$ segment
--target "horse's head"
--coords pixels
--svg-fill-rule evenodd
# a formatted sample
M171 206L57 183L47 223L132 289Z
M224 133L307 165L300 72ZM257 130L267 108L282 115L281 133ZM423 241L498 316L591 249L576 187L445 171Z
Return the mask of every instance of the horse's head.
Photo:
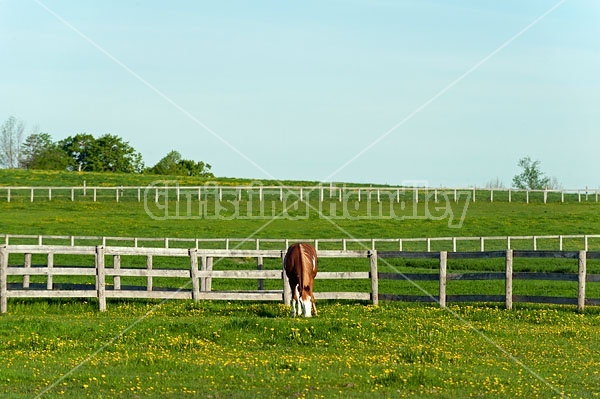
M310 287L306 286L302 291L298 298L299 306L299 310L303 315L305 317L312 317L312 310L313 306L311 293L310 291Z
M299 292L299 287L297 284L296 289L296 294L298 306L298 312L305 317L312 317L312 307L313 309L312 297L310 293L310 287L306 287ZM294 313L295 315L295 310Z

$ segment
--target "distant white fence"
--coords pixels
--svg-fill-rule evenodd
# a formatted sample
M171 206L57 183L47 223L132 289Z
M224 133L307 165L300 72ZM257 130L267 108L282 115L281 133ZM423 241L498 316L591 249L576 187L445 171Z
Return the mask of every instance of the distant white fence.
M0 186L0 199L9 202L16 199L21 201L50 200L57 198L69 199L73 201L86 199L94 201L111 199L117 202L124 200L151 201L158 202L170 197L176 201L205 200L236 200L248 199L282 201L291 199L329 201L335 200L342 201L346 200L387 202L426 201L439 202L441 198L455 202L468 195L470 201L481 200L511 202L562 202L571 201L581 202L586 201L599 202L600 189L561 189L529 190L506 188L482 188L384 187L326 186L269 186L257 185L229 186L208 184L201 186L179 186L176 181L160 181L158 185L140 186L67 186L63 187L39 186Z
M173 248L208 248L221 249L286 250L290 243L299 242L312 242L316 249L337 250L375 250L422 251L427 252L445 250L452 252L495 249L568 250L600 250L600 234L556 235L448 237L390 238L323 238L319 239L281 238L177 238L82 236L0 234L0 244L54 245L73 246L121 246Z
M261 269L264 258L283 258L284 250L233 250L117 247L93 246L0 245L0 313L7 313L8 298L97 298L100 311L106 311L108 298L185 299L198 301L204 299L225 300L290 301L291 295L285 275L281 266L271 270ZM444 308L448 301L459 301L477 302L481 301L504 302L507 309L511 309L514 302L573 304L582 312L586 305L600 305L600 298L586 298L586 282L600 282L600 275L587 273L587 259L600 259L600 251L516 251L509 249L504 251L462 252L340 251L318 251L319 258L352 258L368 260L362 271L320 271L316 279L358 279L370 281L370 292L315 292L316 299L370 300L375 305L381 300L395 300L436 302ZM513 295L513 279L557 281L577 282L577 298ZM576 273L549 273L513 272L513 263L515 258L559 258L577 261ZM422 258L439 260L439 271L435 273L381 273L378 269L378 259L393 258L417 259ZM447 295L447 284L454 280L505 280L505 295ZM438 295L407 296L400 293L379 293L379 280L438 281L439 287ZM486 259L502 257L505 261L505 272L447 273L447 259ZM259 279L259 290L248 291L213 291L211 279ZM257 258L257 270L213 270L214 258ZM93 257L93 264L85 266L81 260L75 265L68 266L55 264L56 255L68 255L79 259ZM156 262L154 258L184 258L186 267L167 267ZM123 266L121 257L141 257L145 257L145 266ZM281 280L280 290L264 290L260 282L266 279ZM32 256L45 257L45 264L32 265ZM42 276L46 283L30 282L31 276ZM179 279L174 288L163 283L168 279ZM121 284L123 278L138 278L134 283ZM70 281L55 283L54 278L67 276ZM106 263L107 257L112 257L112 262ZM94 282L81 282L86 278ZM15 256L19 259L18 264L14 262ZM162 284L154 283L158 279Z

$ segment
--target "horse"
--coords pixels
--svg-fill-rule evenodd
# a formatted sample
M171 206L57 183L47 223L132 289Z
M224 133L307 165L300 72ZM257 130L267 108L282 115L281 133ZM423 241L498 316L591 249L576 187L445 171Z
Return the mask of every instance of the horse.
M317 262L317 253L314 247L306 243L296 243L289 247L283 261L284 269L289 281L290 288L292 292L292 299L291 303L292 309L291 317L295 317L297 313L301 313L306 317L311 317L311 311L314 310L314 314L317 315L313 290L314 279L318 271Z

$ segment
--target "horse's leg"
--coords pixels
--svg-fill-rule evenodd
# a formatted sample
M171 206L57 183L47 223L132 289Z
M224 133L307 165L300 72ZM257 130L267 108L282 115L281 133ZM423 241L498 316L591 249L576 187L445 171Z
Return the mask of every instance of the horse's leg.
M301 311L301 307L299 301L300 298L298 289L298 285L296 284L294 288L292 290L292 312L291 317L296 317L296 314L300 312ZM298 309L296 311L296 307L297 305Z
M315 316L317 315L317 311L315 303L315 299L313 294L311 291L312 305L313 311Z

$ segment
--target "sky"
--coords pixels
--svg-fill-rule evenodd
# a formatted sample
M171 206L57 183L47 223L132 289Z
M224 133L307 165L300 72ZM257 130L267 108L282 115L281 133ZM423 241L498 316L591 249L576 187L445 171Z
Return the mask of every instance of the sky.
M214 174L220 177L403 185L408 182L422 182L432 187L482 187L494 180L511 187L519 159L526 156L540 161L540 169L566 189L600 187L598 156L600 145L600 0L326 0L295 2L267 1L108 1L0 0L0 123L13 115L26 123L26 133L47 132L57 141L79 133L119 135L141 154L147 166L152 166L173 149L185 158L210 163Z

